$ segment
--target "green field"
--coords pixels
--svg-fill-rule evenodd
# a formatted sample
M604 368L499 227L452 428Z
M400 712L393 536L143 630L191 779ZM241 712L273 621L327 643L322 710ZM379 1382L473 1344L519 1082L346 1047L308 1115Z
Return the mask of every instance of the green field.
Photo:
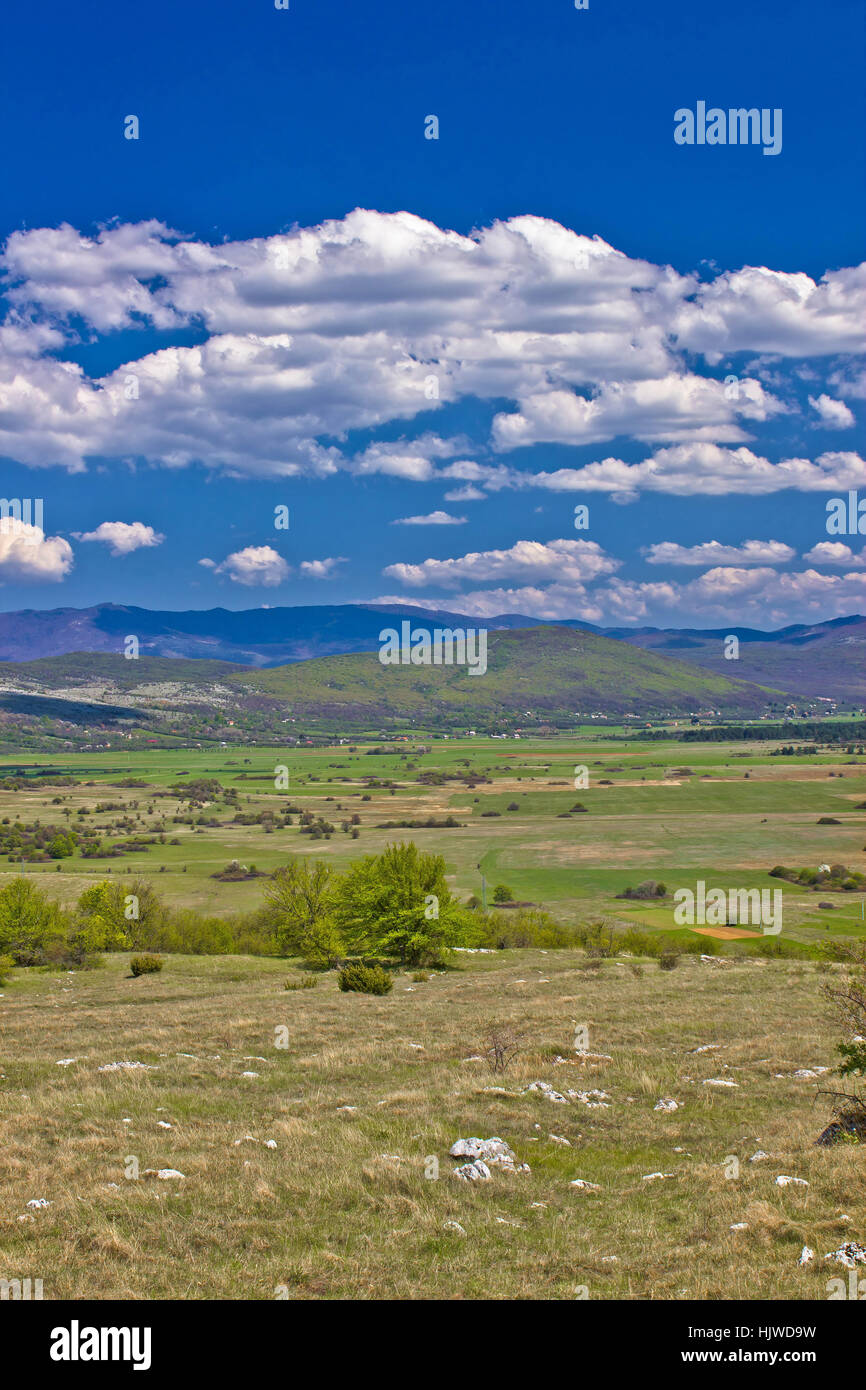
M168 902L221 914L254 907L262 899L261 879L226 884L211 877L235 859L268 874L294 854L310 854L344 866L360 854L377 852L393 841L408 840L445 855L452 888L464 899L502 881L518 899L542 905L569 924L593 917L670 929L674 904L631 904L615 896L644 879L661 880L671 889L705 881L709 887L782 888L786 936L803 943L864 932L862 893L835 893L832 910L818 909L827 896L769 877L771 867L842 863L861 873L866 867L866 757L835 752L800 757L771 755L776 745L619 741L588 738L415 740L384 745L358 742L319 748L122 752L3 760L0 772L18 772L26 780L19 791L0 781L0 820L96 828L106 846L126 838L111 829L124 814L138 834L158 842L119 858L72 858L35 864L0 859L0 883L22 870L63 903L71 903L87 883L118 872L148 879ZM337 828L329 839L310 840L296 825L267 832L261 825L234 825L235 814L222 804L196 811L217 825L174 824L172 818L189 810L176 796L157 795L204 776L238 792L240 810L249 817L286 803L320 814ZM461 828L380 829L384 823L452 815ZM358 840L340 831L342 820L360 816ZM288 790L275 790L275 768L288 769ZM577 767L587 768L589 787L574 790ZM105 801L124 810L97 812ZM146 786L121 786L130 777ZM819 825L822 816L839 824Z

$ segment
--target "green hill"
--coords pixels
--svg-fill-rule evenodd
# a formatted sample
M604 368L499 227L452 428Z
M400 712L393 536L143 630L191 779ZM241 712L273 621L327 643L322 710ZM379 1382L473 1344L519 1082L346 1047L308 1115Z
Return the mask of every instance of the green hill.
M513 724L568 720L600 713L609 717L679 715L715 710L724 715L756 716L785 697L779 692L706 672L685 662L582 631L548 627L489 632L487 673L474 675L464 666L384 666L376 654L363 653L319 658L282 667L239 673L228 678L231 685L286 702L287 712L303 720L366 725L397 721L464 726L498 719Z

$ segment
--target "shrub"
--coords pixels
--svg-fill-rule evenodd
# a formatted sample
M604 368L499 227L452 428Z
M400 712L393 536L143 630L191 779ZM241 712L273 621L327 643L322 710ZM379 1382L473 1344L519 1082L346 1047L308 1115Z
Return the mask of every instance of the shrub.
M558 949L576 946L579 939L579 929L562 925L543 910L530 908L518 908L512 913L478 912L476 899L472 925L476 928L471 944L501 949L514 948Z
M360 962L348 962L339 973L338 982L340 990L344 992L359 992L376 995L384 995L393 989L393 980L389 973L380 966L368 966Z
M493 1024L488 1026L484 1036L485 1055L491 1071L498 1074L504 1072L521 1051L524 1034L509 1024Z
M150 973L155 973L161 971L163 967L163 959L157 955L150 954L133 956L130 962L130 971L135 978Z
M11 955L0 955L0 985L6 984L9 973L14 966L15 962Z
M620 949L625 953L638 956L658 957L664 948L663 939L657 934L649 933L635 927L630 927L623 932L619 938Z
M504 903L514 901L514 895L512 890L507 885L499 884L495 886L493 894L493 901L496 903Z
M643 900L649 900L666 895L666 885L650 879L638 884L637 889L629 886L622 892L615 896L620 899Z
M659 957L659 965L662 970L669 971L677 968L679 961L679 954L673 951L664 951Z
M288 980L284 983L284 989L288 991L304 990L317 987L319 978L313 975L308 975L296 980L292 979Z
M866 948L861 944L850 946L845 943L844 958L852 968L852 973L839 984L825 986L825 996L834 1008L838 1023L843 1027L847 1036L835 1049L841 1061L835 1072L844 1079L855 1081L866 1077L866 1000ZM849 1142L863 1142L866 1138L866 1098L855 1089L851 1091L822 1092L830 1097L837 1122L826 1129L818 1143L830 1143L845 1139Z
M622 947L622 939L611 926L607 926L602 922L596 922L588 925L580 930L580 934L587 956L599 959L614 958Z

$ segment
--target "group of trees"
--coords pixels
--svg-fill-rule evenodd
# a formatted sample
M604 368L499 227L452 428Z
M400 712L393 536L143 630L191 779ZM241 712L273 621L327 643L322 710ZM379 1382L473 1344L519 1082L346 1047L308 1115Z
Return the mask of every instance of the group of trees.
M562 926L540 909L513 903L513 892L505 885L497 885L493 901L513 904L513 911L482 911L479 904L463 904L453 896L446 880L444 857L422 851L412 842L389 845L382 853L363 857L341 872L322 860L295 857L266 880L264 901L255 910L219 916L167 905L147 882L130 876L93 882L71 907L60 907L28 877L15 877L0 892L0 954L20 965L89 964L102 953L121 950L195 954L241 954L300 956L314 964L329 966L351 959L390 961L406 966L439 965L452 947L561 947L577 944L578 929Z
M266 890L266 907L272 915L279 953L333 964L348 956L386 956L408 965L435 964L450 947L465 944L474 936L472 914L453 898L445 878L444 857L419 851L415 843L390 845L382 854L366 856L341 874L322 861L294 860L276 872Z
M131 877L96 882L85 890L72 908L62 908L26 877L13 878L0 892L0 952L21 965L85 962L102 952L122 950L218 954L242 953L299 956L316 963L331 965L350 957L381 957L412 965L439 963L451 946L486 942L489 924L482 913L472 912L453 897L445 878L445 860L440 856L421 852L414 843L390 845L382 854L366 856L341 874L322 861L294 857L268 880L264 903L254 911L219 917L167 906L148 883Z

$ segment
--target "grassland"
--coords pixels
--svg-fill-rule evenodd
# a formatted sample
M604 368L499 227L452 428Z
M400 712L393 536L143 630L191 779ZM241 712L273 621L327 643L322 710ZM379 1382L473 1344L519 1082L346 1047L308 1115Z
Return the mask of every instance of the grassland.
M2 864L0 887L22 871L65 904L108 872L147 878L168 902L225 914L258 905L262 880L224 883L211 876L235 858L269 872L298 852L344 865L401 837L445 855L451 884L461 898L501 882L563 921L673 931L672 903L616 898L639 881L782 889L785 909L783 939L802 959L763 959L760 939L722 943L722 964L685 956L671 973L631 957L592 963L579 951L464 953L423 981L401 973L385 998L340 994L330 972L312 989L285 991L284 980L304 975L301 963L270 958L168 956L163 974L132 979L126 955L109 955L99 970L15 969L1 990L0 1277L43 1278L46 1298L419 1298L653 1299L824 1299L832 1269L819 1258L846 1240L866 1238L863 1145L814 1146L830 1110L817 1091L829 1078L794 1078L795 1070L833 1067L839 1034L821 990L843 967L820 962L821 943L863 937L863 894L820 894L769 876L772 865L866 864L866 765L856 752L776 756L775 745L614 741L587 730L568 739L400 741L373 755L369 742L312 748L106 753L6 760L0 785L0 820L98 826L108 842L120 817L156 843L122 858ZM329 840L237 823L222 801L194 812L216 825L174 824L190 806L170 789L205 776L238 790L240 810L251 817L287 798L338 826ZM460 1137L503 1137L531 1173L494 1172L488 1184L453 1179L447 1150ZM520 1056L503 1076L478 1058L491 1021L523 1033ZM524 1090L538 1079L562 1092L604 1090L604 1109ZM381 822L454 815L461 829L382 829ZM581 1061L572 1050L576 1025L589 1029L589 1049L611 1060ZM99 1072L106 1063L138 1060L155 1070ZM338 829L350 814L362 817L358 841ZM289 768L289 790L275 790L275 767ZM819 1252L811 1266L796 1263L804 1243ZM163 1167L186 1175L165 1181L144 1172ZM810 1185L776 1186L777 1175L801 1177ZM588 768L589 787L574 789L578 767ZM676 1099L676 1112L656 1111L659 1099Z
M625 902L615 896L644 879L655 878L674 888L704 880L709 886L780 888L784 895L785 937L803 943L866 932L861 894L834 894L832 911L817 907L826 896L769 877L772 866L841 863L863 872L866 861L866 758L837 752L776 757L774 744L689 744L603 740L588 731L585 737L523 740L463 739L315 748L125 752L4 760L6 770L27 773L26 785L14 792L0 778L0 819L98 828L106 845L125 839L110 829L124 816L136 824L136 834L166 840L118 859L69 859L37 865L0 863L0 885L22 869L62 902L70 904L87 884L111 872L148 877L168 902L223 913L252 908L261 901L261 882L220 883L211 876L235 858L270 873L291 854L319 855L343 867L359 854L377 852L393 840L408 839L445 855L453 888L462 897L481 893L482 883L507 882L518 899L540 903L569 924L593 917L673 928L673 902L650 905ZM323 816L338 828L329 840L312 840L295 825L267 833L261 824L244 825L223 805L196 812L216 825L174 824L172 817L190 810L179 798L159 794L204 776L238 791L240 810L249 816L289 803ZM454 815L460 829L381 829L385 823ZM360 815L359 840L340 832L342 820ZM288 768L288 790L274 789L275 768ZM589 788L574 790L576 767L587 768ZM123 812L96 812L97 804L123 807ZM371 756L371 746L393 750ZM570 812L579 801L587 812ZM819 825L822 816L839 824Z
M46 1298L308 1298L476 1298L597 1299L824 1299L834 1265L797 1266L804 1243L823 1255L866 1231L862 1146L814 1147L826 1114L813 1081L791 1077L798 1068L832 1064L835 1032L824 1012L815 965L743 959L721 967L688 960L672 973L610 961L589 972L574 953L505 952L462 958L457 968L414 983L404 975L385 999L340 995L331 975L312 990L284 992L284 961L172 957L162 976L132 980L120 956L98 971L60 977L28 970L4 998L3 1129L0 1259L3 1275L43 1277ZM454 1180L448 1148L469 1135L503 1137L531 1173L494 1172L488 1184ZM525 1033L524 1052L504 1075L494 1076L476 1057L487 1020L512 1022ZM524 1089L538 1079L560 1091L604 1090L608 1109L557 1103ZM588 1026L590 1046L612 1060L581 1064L571 1049L576 1022ZM117 1060L142 1061L156 1070L100 1073L98 1067ZM144 1171L169 1167L186 1176L162 1181ZM779 1174L803 1178L810 1186L776 1186ZM661 1098L678 1100L675 1114L653 1109ZM598 1192L575 1189L575 1178L598 1184ZM51 1203L39 1211L26 1207L33 1197ZM287 1048L274 1045L280 1028L287 1029Z

